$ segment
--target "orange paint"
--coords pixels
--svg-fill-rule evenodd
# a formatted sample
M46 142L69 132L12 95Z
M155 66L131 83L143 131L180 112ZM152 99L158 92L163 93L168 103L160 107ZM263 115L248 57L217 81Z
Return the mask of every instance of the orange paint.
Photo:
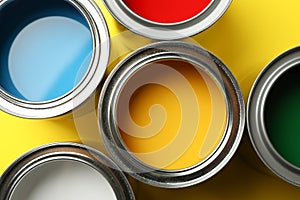
M183 0L185 1L179 0L122 0L133 12L142 17L151 21L162 23L175 23L184 21L189 19L197 15L209 6L212 0Z
M171 170L176 170L190 167L207 159L220 143L226 126L227 119L227 115L225 98L221 89L214 79L204 71L185 61L174 59L167 59L154 62L146 65L132 76L125 85L119 97L117 108L117 123L121 137L125 146L142 162L153 167Z

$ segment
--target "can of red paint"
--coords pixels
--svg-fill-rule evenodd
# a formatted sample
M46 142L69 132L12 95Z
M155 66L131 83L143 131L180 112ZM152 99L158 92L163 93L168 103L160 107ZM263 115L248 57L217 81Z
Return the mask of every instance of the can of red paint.
M132 31L143 36L160 40L171 40L189 37L198 33L208 28L220 18L227 9L231 2L231 0L202 0L198 1L188 0L183 1L179 0L173 1L175 0L154 0L150 1L146 0L104 0L104 2L111 13L120 23Z

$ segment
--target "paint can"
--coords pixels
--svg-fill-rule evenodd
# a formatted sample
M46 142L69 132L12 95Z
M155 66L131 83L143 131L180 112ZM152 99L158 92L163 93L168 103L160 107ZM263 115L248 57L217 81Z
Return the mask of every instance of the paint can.
M299 134L300 130L299 121L299 116L300 109L299 105L300 97L300 83L299 79L300 69L300 48L296 47L285 52L276 58L265 67L256 80L253 86L248 100L247 113L247 123L252 144L260 158L271 171L284 180L299 187L300 185L300 177L299 140L300 142Z
M131 200L135 199L130 185L125 176L112 161L103 154L91 147L75 143L54 143L38 147L25 154L14 162L4 173L0 179L0 200L8 200L60 199L110 199L108 200L117 199Z
M172 40L184 38L194 35L208 28L222 16L229 6L232 0L204 0L198 1L188 0L184 1L176 0L163 0L165 1L155 0L150 1L144 0L118 0L112 1L108 0L104 0L104 2L111 13L120 23L132 31L143 36L159 40Z
M116 66L107 79L101 91L99 103L99 124L104 144L112 158L121 169L140 181L154 186L168 188L177 188L190 186L206 180L214 175L223 168L233 155L237 148L241 139L244 126L244 119L245 115L243 98L237 82L229 70L217 57L198 46L189 43L171 41L173 42L159 42L150 44L139 49L130 54Z
M60 116L76 108L81 104L94 92L101 80L105 72L109 57L110 46L108 29L100 10L92 0L44 0L37 2L33 0L24 1L20 0L4 0L0 2L0 25L2 28L0 35L0 63L1 67L0 74L0 109L9 113L20 117L29 118L48 118ZM18 12L18 17L14 14Z

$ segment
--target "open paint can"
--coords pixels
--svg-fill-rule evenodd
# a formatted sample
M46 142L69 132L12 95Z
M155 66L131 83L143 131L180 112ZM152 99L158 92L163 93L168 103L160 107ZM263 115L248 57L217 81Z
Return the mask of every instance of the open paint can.
M271 170L277 175L286 181L298 186L300 186L300 120L299 116L300 110L300 47L291 49L279 56L266 66L260 74L252 88L248 101L247 120L250 137L253 145L260 158L266 165Z
M229 70L217 57L198 46L183 42L159 42L150 44L135 51L124 59L116 66L107 79L102 89L99 104L99 121L102 137L106 148L117 165L123 170L142 182L155 186L169 188L176 188L190 186L208 179L222 169L234 154L241 139L244 126L244 103L240 89L235 79Z
M0 109L17 116L28 118L46 118L55 117L66 113L77 107L82 103L95 91L103 76L107 66L109 56L110 46L108 30L104 19L99 9L92 0L42 0L38 1L32 0L4 0L0 2L0 24L1 28L0 35Z
M60 200L70 199L79 200L85 199L122 200L133 200L135 199L131 188L125 176L112 161L103 154L96 150L84 145L73 143L55 143L39 147L25 154L14 162L4 173L0 179L0 200L51 200L55 199Z
M231 0L187 0L183 1L179 0L134 0L104 0L104 2L111 13L119 22L130 30L140 35L154 39L163 40L171 40L188 37L196 34L208 28L220 18L227 9L231 2Z

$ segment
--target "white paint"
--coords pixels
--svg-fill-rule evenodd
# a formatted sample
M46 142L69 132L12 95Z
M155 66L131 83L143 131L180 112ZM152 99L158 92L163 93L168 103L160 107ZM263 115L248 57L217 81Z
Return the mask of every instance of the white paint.
M12 194L9 200L92 200L96 199L107 200L117 200L114 192L111 186L104 176L93 168L83 163L77 161L65 160L60 160L56 161L51 161L37 167L25 175L17 185Z

